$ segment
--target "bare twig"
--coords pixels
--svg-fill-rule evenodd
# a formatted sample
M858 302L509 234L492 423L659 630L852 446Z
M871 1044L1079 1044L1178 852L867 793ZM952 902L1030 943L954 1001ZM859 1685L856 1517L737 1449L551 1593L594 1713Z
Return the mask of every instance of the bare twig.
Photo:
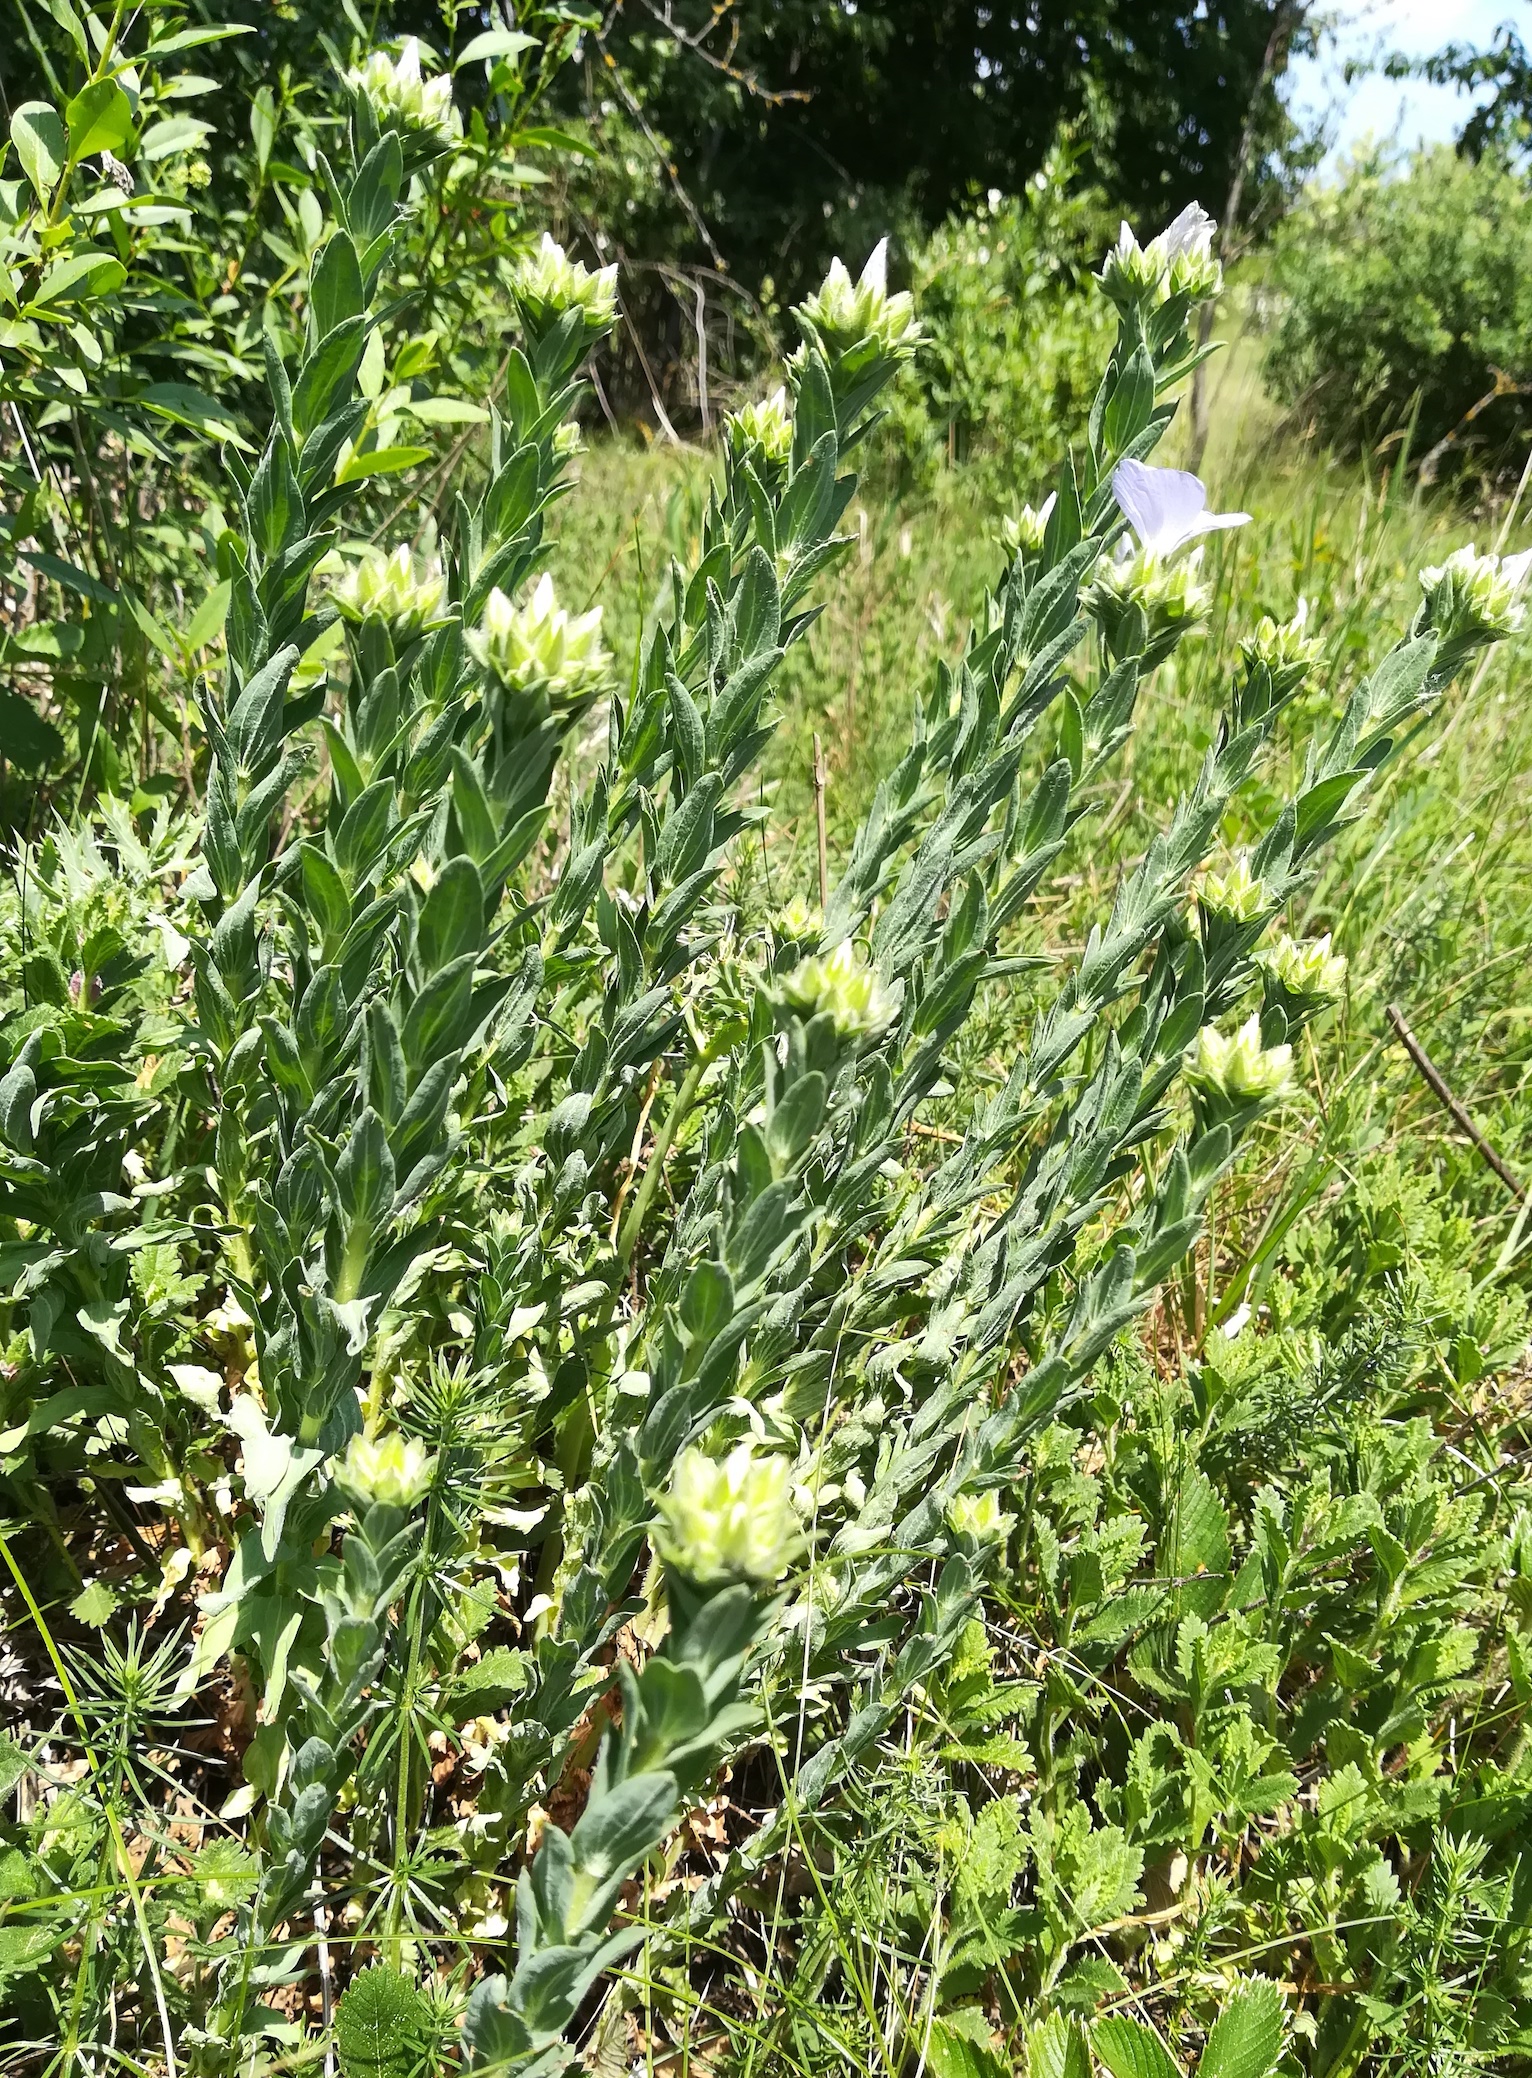
M813 780L815 804L817 842L819 900L821 912L826 909L828 896L827 852L825 795L826 781L826 769L820 735L816 732L813 737Z
M1423 1048L1397 1005L1389 1004L1386 1009L1389 1021L1422 1077L1444 1108L1469 1139L1489 1166L1517 1198L1526 1196L1525 1187L1478 1127L1468 1112L1451 1090Z
M636 352L650 392L650 400L661 428L671 443L679 447L682 443L666 411L659 392L659 387L639 332L624 304L618 299L618 309Z

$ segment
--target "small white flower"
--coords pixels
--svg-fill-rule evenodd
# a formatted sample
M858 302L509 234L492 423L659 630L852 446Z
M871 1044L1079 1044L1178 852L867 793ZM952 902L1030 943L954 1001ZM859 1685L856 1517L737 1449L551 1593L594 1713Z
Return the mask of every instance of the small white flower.
M1196 256L1210 254L1217 221L1195 201L1186 206L1153 243L1163 252L1168 263L1185 256Z
M1151 466L1134 460L1124 460L1113 473L1112 487L1119 507L1132 528L1146 557L1165 558L1200 535L1239 527L1251 522L1249 513L1216 514L1208 510L1208 493L1201 480L1189 472Z

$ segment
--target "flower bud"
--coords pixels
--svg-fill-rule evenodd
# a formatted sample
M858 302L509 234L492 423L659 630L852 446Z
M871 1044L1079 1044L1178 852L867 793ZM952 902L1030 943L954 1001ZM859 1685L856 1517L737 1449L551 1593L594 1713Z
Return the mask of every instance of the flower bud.
M1273 1101L1288 1088L1291 1077L1292 1048L1284 1044L1267 1049L1262 1046L1259 1015L1252 1015L1231 1038L1224 1036L1213 1025L1202 1027L1192 1048L1186 1072L1194 1086L1212 1096L1240 1103Z
M774 937L780 942L799 944L815 943L821 938L823 930L823 914L819 907L800 896L795 896L771 915L771 926Z
M615 313L617 268L615 264L593 271L569 257L549 234L544 233L537 248L521 260L512 278L512 290L529 331L536 337L548 332L568 310L580 311L587 337L594 340L610 329Z
M1264 666L1271 676L1275 698L1284 699L1299 685L1317 660L1322 648L1321 640L1307 634L1308 602L1301 596L1291 619L1279 624L1270 616L1263 616L1253 635L1242 640L1241 652L1248 668Z
M1161 252L1166 264L1166 292L1171 296L1186 294L1192 302L1205 301L1218 294L1222 287L1222 268L1211 250L1216 227L1215 220L1198 204L1192 203L1153 241L1152 249Z
M1097 279L1108 299L1122 311L1156 303L1161 299L1167 268L1166 257L1155 241L1147 248L1142 248L1127 222L1123 220L1116 244L1109 249Z
M396 1430L375 1438L354 1435L334 1474L345 1493L363 1507L378 1505L403 1509L412 1508L429 1490L436 1464L418 1439L405 1437Z
M461 123L453 104L451 79L448 75L422 76L420 43L409 36L393 59L384 51L372 51L362 63L346 72L346 83L369 102L380 130L394 129L406 134L436 137L450 143L461 134Z
M1532 549L1505 560L1493 553L1478 556L1472 542L1453 552L1443 565L1424 568L1419 572L1432 628L1445 642L1471 647L1486 645L1519 631L1525 615L1519 597L1532 564Z
M601 608L574 617L557 604L551 576L545 573L538 580L528 600L518 607L497 587L490 592L479 627L466 637L470 652L501 685L511 691L545 695L554 711L572 711L597 692L607 676L611 655L600 645Z
M1019 554L1030 556L1040 553L1044 545L1048 521L1056 503L1057 493L1050 493L1040 509L1024 503L1018 513L1005 515L1001 520L1000 538L1002 546L1012 558Z
M1274 985L1276 992L1306 1006L1337 999L1343 991L1348 964L1344 955L1331 952L1331 937L1326 934L1316 940L1300 943L1285 935L1272 947L1258 954L1257 961Z
M1002 1543L1009 1534L1014 1518L1001 1508L999 1494L992 1489L977 1493L960 1492L947 1504L946 1515L947 1525L962 1545L978 1548Z
M864 960L852 941L847 938L827 954L808 957L778 984L778 1000L807 1023L820 1014L831 1015L838 1039L844 1043L869 1037L884 1030L898 1011L898 997L884 986L875 968Z
M744 405L726 419L726 436L731 456L738 462L754 460L775 468L785 464L792 454L793 424L784 386L779 386L765 398Z
M674 1469L669 1492L661 1499L656 1541L664 1561L699 1586L747 1580L770 1585L785 1574L802 1548L802 1532L791 1502L792 1466L782 1456L755 1457L749 1440L737 1445L721 1463L696 1447L686 1450Z
M1213 916L1241 925L1253 922L1268 912L1273 905L1268 891L1260 879L1251 873L1247 855L1240 854L1227 871L1221 874L1210 870L1204 874L1197 890L1197 908L1200 915Z
M841 259L833 260L822 286L797 309L801 327L817 339L831 361L869 344L882 359L907 360L922 333L913 313L913 299L907 291L889 295L886 284L887 239L876 245L855 285Z
M397 641L410 641L435 618L444 598L445 583L439 564L433 561L418 566L407 544L400 543L390 554L372 547L346 570L329 593L333 603L346 619L357 623L373 615L385 621Z

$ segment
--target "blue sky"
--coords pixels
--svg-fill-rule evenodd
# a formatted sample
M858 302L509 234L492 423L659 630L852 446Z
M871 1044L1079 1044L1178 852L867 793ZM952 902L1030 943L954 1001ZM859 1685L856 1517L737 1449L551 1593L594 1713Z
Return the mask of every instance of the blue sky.
M1500 24L1511 21L1526 41L1532 41L1532 0L1371 0L1359 5L1343 3L1333 11L1345 17L1317 60L1299 60L1292 69L1291 94L1295 111L1306 117L1333 109L1337 152L1344 152L1368 137L1392 139L1403 147L1449 139L1460 127L1469 103L1465 95L1421 81L1401 81L1372 76L1347 86L1342 75L1345 60L1396 50L1425 56L1451 40L1486 45Z

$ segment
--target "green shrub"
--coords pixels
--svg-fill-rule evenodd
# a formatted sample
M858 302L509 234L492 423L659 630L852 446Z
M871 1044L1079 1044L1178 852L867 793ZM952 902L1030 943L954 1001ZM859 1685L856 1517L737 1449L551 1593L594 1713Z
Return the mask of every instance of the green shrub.
M1111 337L1111 314L1086 278L1103 241L1106 205L1096 192L1073 190L1074 154L1059 144L1020 198L993 194L969 212L950 218L910 254L909 271L926 336L920 355L894 386L885 437L915 482L928 486L945 464L965 462L990 494L1008 503L1051 473L1081 434Z
M1493 472L1518 462L1528 423L1527 385L1532 384L1532 214L1524 175L1493 154L1475 162L1442 148L1420 154L1402 168L1380 156L1354 163L1336 185L1318 190L1284 222L1275 247L1274 282L1280 301L1265 365L1276 394L1310 417L1324 438L1351 452L1402 431L1409 422L1412 456Z

